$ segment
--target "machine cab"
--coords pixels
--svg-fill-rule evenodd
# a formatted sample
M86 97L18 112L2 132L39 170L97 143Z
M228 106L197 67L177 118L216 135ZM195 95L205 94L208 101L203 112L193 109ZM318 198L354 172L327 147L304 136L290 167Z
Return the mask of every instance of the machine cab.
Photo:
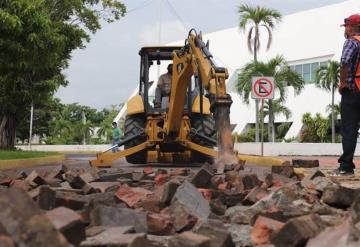
M167 110L169 98L165 96L161 97L161 106L155 104L155 95L159 77L167 72L167 66L172 63L172 55L175 50L179 50L183 47L179 46L168 46L166 47L144 47L140 50L139 55L141 56L140 75L139 95L142 97L144 108L145 113L149 114L153 113L166 112ZM195 97L196 92L195 88L196 88L194 81L192 86L190 86L187 95L187 99L184 108L187 113L189 108L190 109Z

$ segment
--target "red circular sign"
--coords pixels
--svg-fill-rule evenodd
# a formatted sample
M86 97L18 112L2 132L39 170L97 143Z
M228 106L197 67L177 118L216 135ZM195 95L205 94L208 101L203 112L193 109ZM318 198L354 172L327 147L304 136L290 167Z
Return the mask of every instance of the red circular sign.
M271 81L266 78L261 78L257 80L256 80L253 86L253 90L256 95L260 97L265 97L269 96L272 92L273 90L273 86ZM269 85L269 89L263 85Z

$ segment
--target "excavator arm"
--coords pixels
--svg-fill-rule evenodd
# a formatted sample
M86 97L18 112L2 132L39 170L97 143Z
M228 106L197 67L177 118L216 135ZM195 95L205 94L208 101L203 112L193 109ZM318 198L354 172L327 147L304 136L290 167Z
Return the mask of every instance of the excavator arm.
M222 160L224 163L235 162L236 159L234 155L229 115L232 102L230 95L226 93L226 84L225 82L228 77L228 73L226 68L216 66L211 53L209 52L208 47L202 40L201 34L197 34L192 28L186 41L184 48L178 51L174 51L173 58L173 69L171 93L170 98L169 109L165 127L168 138L176 139L180 131L183 108L186 98L186 92L193 75L198 77L201 84L207 91L211 105L210 109L214 116L218 133L218 138L219 160Z

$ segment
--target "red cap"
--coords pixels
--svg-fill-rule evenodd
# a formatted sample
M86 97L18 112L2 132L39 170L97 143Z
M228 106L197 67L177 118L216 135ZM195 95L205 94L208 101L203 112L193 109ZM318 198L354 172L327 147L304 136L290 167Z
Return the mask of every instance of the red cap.
M360 23L360 16L359 14L355 14L350 16L349 17L344 19L344 24L340 25L342 26L355 25L359 25Z

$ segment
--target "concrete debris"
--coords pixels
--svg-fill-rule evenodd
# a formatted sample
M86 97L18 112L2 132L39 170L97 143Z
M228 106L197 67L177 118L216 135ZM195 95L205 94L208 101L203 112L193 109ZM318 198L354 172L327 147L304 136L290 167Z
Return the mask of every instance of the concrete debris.
M133 226L136 232L147 232L147 217L145 212L137 211L132 209L124 208L120 206L115 206L97 205L90 211L90 221L92 226Z
M199 188L209 188L211 184L211 180L214 175L214 173L209 169L205 166L195 173L191 180L191 183L195 186Z
M175 234L174 219L174 218L169 215L165 214L149 214L147 215L148 233L156 235L171 235Z
M70 209L63 207L59 207L47 212L46 215L50 220L57 230L61 232L69 242L75 245L80 244L86 238L85 233L85 226L83 221L80 215L74 211Z
M273 235L271 242L276 246L282 247L297 246L304 246L308 240L308 239L313 237L320 233L320 232L326 228L326 226L319 216L315 215L307 215L292 219L285 223L285 225L278 232Z
M309 247L316 247L320 246L333 247L353 247L360 246L360 241L358 240L351 239L349 238L349 234L351 231L351 225L350 220L346 220L337 226L328 228L315 237L309 240L306 246Z
M109 246L120 246L118 247L134 246L132 247L139 246L137 242L145 242L146 240L146 236L144 233L124 234L120 234L116 228L113 228L113 229L105 231L93 237L90 237L83 241L80 246L83 247L88 247ZM148 246L146 245L142 245L143 247Z
M253 244L250 236L251 236L250 232L252 227L248 225L244 224L232 224L228 226L227 227L227 228L231 235L233 241L236 247L249 247L253 246Z
M54 208L55 207L56 199L56 191L50 188L50 186L44 185L42 186L40 186L39 189L38 199L37 201L40 208L44 210L50 210Z
M164 206L168 205L171 201L176 192L177 188L181 185L180 181L176 180L177 179L173 179L171 180L165 184L163 188L163 192L161 196L160 203Z
M15 247L15 243L14 242L10 236L2 235L0 235L0 246L5 247Z
M251 231L251 238L254 244L257 245L269 244L271 235L279 231L284 225L285 224L281 222L273 219L261 216L259 216L256 220L254 225Z
M91 181L92 180L88 177L89 175L82 177L78 175L76 176L71 176L71 175L67 177L67 180L72 188L76 189L80 189L83 190L84 194L89 194L99 192L87 182L87 180Z
M298 159L294 159L292 160L292 164L294 167L309 168L314 168L319 167L319 160L310 160Z
M200 227L195 230L196 233L206 236L210 238L210 247L235 247L231 234L222 223L222 221L218 222L210 220L208 222L204 223L201 224Z
M52 224L26 192L21 189L15 188L11 188L0 192L0 216L0 223L6 232L12 239L16 246L23 247L44 247L48 246L50 239L52 243L52 246L59 247L68 247L70 246L63 236Z
M45 179L41 176L35 171L32 171L27 177L25 180L26 182L32 186L36 187L37 186L46 184L46 183Z
M211 247L211 238L208 237L200 234L198 234L188 231L175 236L169 240L169 247Z
M284 165L280 166L272 166L272 172L278 174L279 174L288 178L290 178L294 176L295 175L294 171L294 167L290 165Z
M103 169L86 171L63 166L55 167L51 170L32 171L28 174L15 172L11 177L0 174L0 246L8 247L43 246L75 246L188 247L203 246L207 247L258 246L360 246L360 190L343 186L315 168L319 163L315 160L293 160L292 165L288 162L281 166L260 168L242 164L224 165L224 173L214 173L213 167L207 164L198 169L182 168L170 169L150 167L143 168ZM307 176L298 176L294 171L294 167L312 167Z
M333 185L335 186L326 187L323 192L322 198L321 198L323 202L329 205L337 208L341 208L345 209L351 206L351 205L355 199L359 194L359 190L345 187L338 185Z
M186 209L201 220L206 221L208 217L210 214L210 206L209 204L198 190L190 183L186 181L180 186L179 186L172 200L172 202L178 202L183 205Z
M166 214L171 215L174 217L174 224L175 230L176 232L180 232L188 230L191 230L198 221L198 218L192 214L191 210L187 209L184 204L183 204L178 201L171 203L171 206L163 210L162 213Z

